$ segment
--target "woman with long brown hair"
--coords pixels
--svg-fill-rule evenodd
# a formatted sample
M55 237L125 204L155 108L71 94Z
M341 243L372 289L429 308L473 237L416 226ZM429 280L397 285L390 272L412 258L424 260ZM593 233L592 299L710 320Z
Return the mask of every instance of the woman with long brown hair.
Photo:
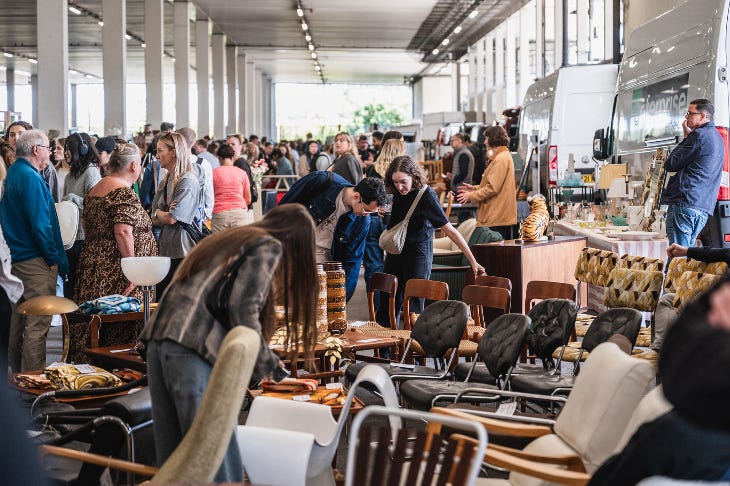
M180 265L149 324L140 337L147 345L147 363L153 413L155 442L158 463L163 463L179 443L192 423L224 337L231 327L241 325L261 332L261 345L254 371L257 380L284 366L267 345L274 330L274 305L283 305L288 339L287 349L303 346L306 361L311 359L316 341L316 305L318 288L315 262L314 223L303 205L287 204L273 209L260 221L250 225L232 228L217 232L200 242ZM208 295L229 265L242 257L246 258L238 269L228 302L228 326L216 320L206 305ZM221 432L231 437L229 447L214 482L241 482L243 470L233 430ZM230 393L242 393L241 389Z
M339 132L334 139L334 161L332 167L333 172L341 176L355 186L363 177L363 171L359 162L357 148L352 136L346 132Z

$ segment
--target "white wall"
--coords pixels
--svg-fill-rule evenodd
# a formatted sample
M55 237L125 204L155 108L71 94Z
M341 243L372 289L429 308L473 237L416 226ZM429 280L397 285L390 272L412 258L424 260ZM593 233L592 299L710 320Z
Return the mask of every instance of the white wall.
M432 76L422 78L417 82L421 84L420 90L414 89L414 94L420 91L421 95L421 114L448 111L454 111L451 78L448 76ZM414 105L418 105L417 101Z

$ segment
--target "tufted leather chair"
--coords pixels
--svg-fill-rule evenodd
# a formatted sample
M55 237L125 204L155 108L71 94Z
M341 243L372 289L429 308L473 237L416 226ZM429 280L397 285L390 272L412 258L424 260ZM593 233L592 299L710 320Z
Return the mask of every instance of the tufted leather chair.
M639 311L629 308L616 308L610 309L596 317L584 337L577 363L580 362L581 355L585 352L590 353L600 344L607 341L612 335L619 334L625 336L632 344L636 341L643 318ZM545 374L526 374L513 376L509 383L513 391L549 395L559 391L568 391L573 387L575 380L575 375Z
M492 379L491 383L469 383L470 372L465 381L452 382L429 380L409 380L401 385L401 397L407 403L420 410L428 410L438 402L445 400L452 400L461 392L468 388L496 389L504 389L519 355L524 338L530 324L529 317L519 314L506 314L495 319L486 330L479 342L477 353L480 359L485 366ZM470 367L474 368L477 362L473 362Z
M399 363L377 364L385 369L394 381L401 381L419 378L428 379L443 379L449 376L449 370L456 355L456 351L466 326L468 310L466 305L462 302L450 300L442 300L433 303L426 307L416 322L407 341L403 355ZM434 358L434 367L415 365L406 365L405 361L414 341L417 341L427 358ZM345 376L347 382L352 383L360 370L369 363L358 363L348 366Z

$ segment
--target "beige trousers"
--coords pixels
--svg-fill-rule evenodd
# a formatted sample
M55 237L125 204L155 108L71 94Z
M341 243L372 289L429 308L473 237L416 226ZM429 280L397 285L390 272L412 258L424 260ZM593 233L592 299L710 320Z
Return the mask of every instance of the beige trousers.
M245 225L249 223L248 209L233 209L213 214L211 220L211 230L214 232L227 228Z

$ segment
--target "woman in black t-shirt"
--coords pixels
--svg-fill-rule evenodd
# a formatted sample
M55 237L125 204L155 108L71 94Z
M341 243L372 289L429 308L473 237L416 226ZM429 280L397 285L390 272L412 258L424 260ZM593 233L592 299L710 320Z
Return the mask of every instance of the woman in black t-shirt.
M467 258L476 275L486 274L484 268L478 264L461 234L450 224L433 189L428 187L418 203L409 221L405 243L402 252L398 255L386 253L384 272L395 275L399 281L395 304L397 317L402 306L405 284L410 278L430 279L433 251L433 241L435 229L440 229L457 245ZM388 191L394 194L391 217L387 228L391 228L404 220L419 191L426 183L426 178L420 166L407 155L395 157L386 171L385 182ZM380 306L376 319L380 324L387 327L389 323L387 306ZM416 299L411 308L413 312L420 313L424 305L423 299Z

